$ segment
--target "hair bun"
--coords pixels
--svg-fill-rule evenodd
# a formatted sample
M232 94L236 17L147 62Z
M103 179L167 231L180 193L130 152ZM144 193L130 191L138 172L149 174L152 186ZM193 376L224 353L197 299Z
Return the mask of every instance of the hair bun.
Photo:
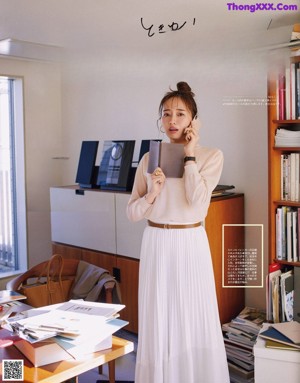
M194 94L191 90L191 87L185 82L178 82L177 85L177 89L179 92L186 93L190 93L194 98Z

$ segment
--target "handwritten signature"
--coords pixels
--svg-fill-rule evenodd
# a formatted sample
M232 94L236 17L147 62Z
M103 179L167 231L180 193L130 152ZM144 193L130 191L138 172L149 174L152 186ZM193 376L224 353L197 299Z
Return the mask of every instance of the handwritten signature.
M187 21L182 22L184 23L180 23L173 21L172 23L168 24L159 24L158 26L154 26L154 24L149 25L151 26L146 26L144 22L143 18L140 19L143 29L148 31L148 37L153 37L157 32L160 34L166 33L166 32L170 31L172 32L181 30L183 27L187 25ZM193 18L192 25L195 25L196 21L196 18Z

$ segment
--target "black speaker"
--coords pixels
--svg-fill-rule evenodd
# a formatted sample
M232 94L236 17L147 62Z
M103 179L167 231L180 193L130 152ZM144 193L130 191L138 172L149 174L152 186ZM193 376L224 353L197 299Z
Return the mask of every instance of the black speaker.
M82 144L80 154L76 178L76 183L79 183L80 187L85 188L90 188L99 187L96 185L97 181L98 166L97 168L95 165L99 141L83 141Z
M104 141L103 153L99 168L97 183L101 189L108 190L122 190L127 191L131 186L131 182L129 181L132 164L133 153L134 151L135 141L121 141L117 140L115 141Z

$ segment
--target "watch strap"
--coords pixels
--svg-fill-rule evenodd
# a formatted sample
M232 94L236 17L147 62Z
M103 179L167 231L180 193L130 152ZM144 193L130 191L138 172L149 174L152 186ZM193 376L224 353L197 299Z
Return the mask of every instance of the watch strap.
M196 162L196 157L192 156L188 156L184 157L184 163L188 161L192 161Z

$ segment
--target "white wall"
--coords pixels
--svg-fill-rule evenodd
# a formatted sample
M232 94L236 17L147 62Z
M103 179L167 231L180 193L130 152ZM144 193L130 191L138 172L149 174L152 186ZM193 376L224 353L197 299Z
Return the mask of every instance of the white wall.
M216 146L224 150L225 164L221 182L236 185L236 191L245 192L245 207L246 223L264 224L265 232L265 266L267 264L267 105L259 105L266 97L266 61L263 53L240 51L205 52L200 50L191 50L185 47L166 46L154 53L141 52L117 53L108 57L88 56L78 57L64 66L62 102L63 137L64 155L69 156L70 160L63 162L63 184L74 184L82 140L100 140L100 149L104 139L132 139L153 138L158 137L156 122L158 105L163 95L170 86L174 87L177 81L183 80L188 81L196 94L199 108L199 116L202 121L201 136L201 144L209 146ZM265 307L265 294L263 289L247 289L247 305ZM224 101L239 96L249 99L257 105L224 105Z
M25 162L27 218L28 251L29 267L39 262L49 258L52 252L51 247L50 222L50 211L49 190L50 186L61 183L60 161L52 158L61 154L61 74L60 65L52 63L44 63L33 61L0 58L0 75L22 76L24 81L23 87L24 93L25 153L26 158Z
M29 266L48 258L51 253L51 242L49 204L49 187L55 185L74 184L82 139L100 140L100 146L105 139L131 139L154 138L159 136L156 124L158 103L169 86L174 87L177 81L183 80L188 81L196 94L199 108L199 116L202 122L201 141L202 145L217 146L223 150L225 158L224 171L220 182L235 185L236 191L245 192L246 211L246 223L265 224L265 252L267 241L267 126L265 105L224 105L225 102L238 96L251 99L254 103L266 97L266 63L263 55L259 57L251 52L220 53L210 52L189 52L189 57L178 55L173 49L149 55L134 54L104 58L83 56L63 63L62 70L59 64L20 60L0 59L0 74L24 76L27 202L28 216L28 242ZM264 290L246 292L248 305L264 307ZM69 157L69 160L56 160L52 157Z

